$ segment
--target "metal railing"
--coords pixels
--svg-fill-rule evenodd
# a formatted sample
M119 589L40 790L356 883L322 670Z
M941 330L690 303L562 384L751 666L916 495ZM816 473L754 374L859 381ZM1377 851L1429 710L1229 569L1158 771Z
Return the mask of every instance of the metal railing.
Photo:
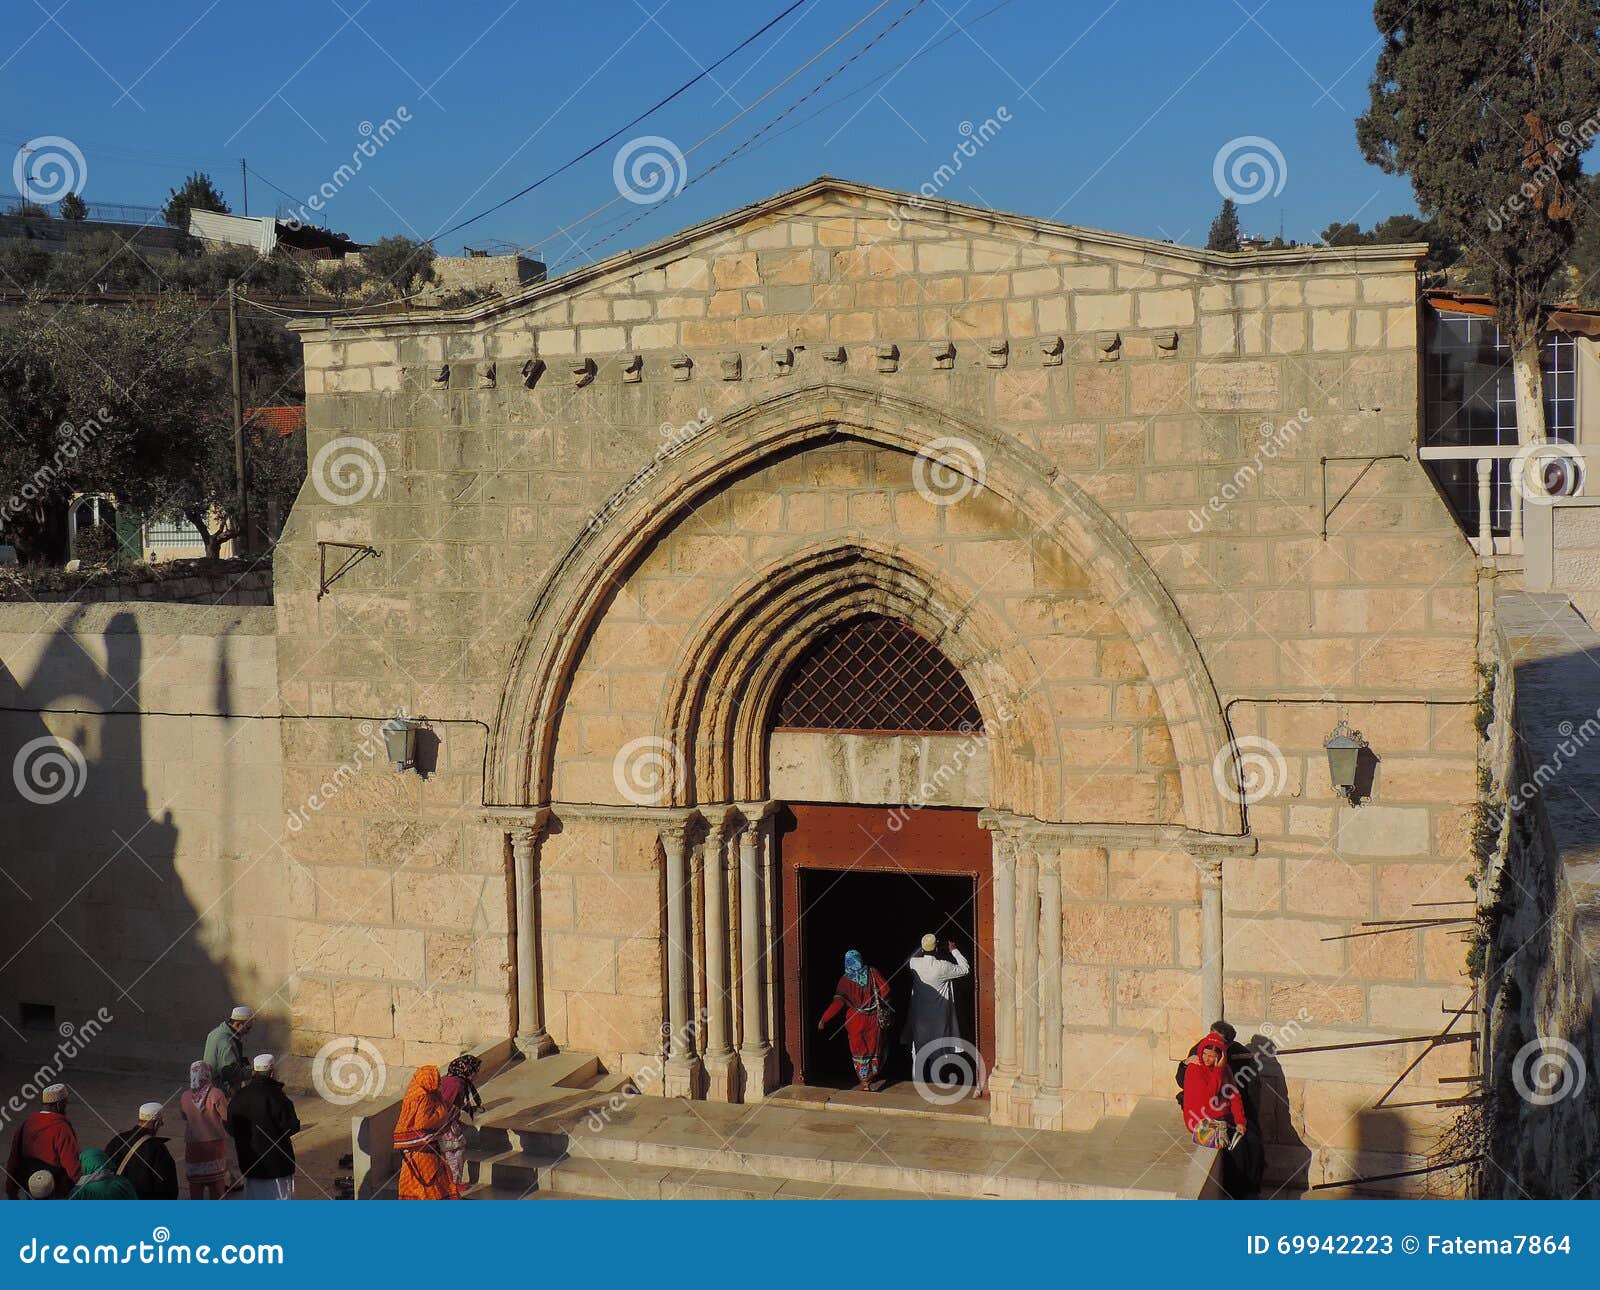
M1468 536L1479 555L1520 555L1523 551L1522 497L1516 488L1510 489L1510 512L1508 533L1496 537L1494 530L1493 474L1496 462L1514 460L1522 449L1516 444L1509 445L1421 447L1418 455L1423 462L1476 462L1476 523L1474 532L1470 520Z

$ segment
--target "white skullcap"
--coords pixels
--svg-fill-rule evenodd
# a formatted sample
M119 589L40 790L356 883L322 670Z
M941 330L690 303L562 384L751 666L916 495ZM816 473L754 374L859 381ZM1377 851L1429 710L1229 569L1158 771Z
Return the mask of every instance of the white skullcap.
M53 1195L55 1188L55 1179L49 1170L39 1170L29 1177L27 1187L29 1195L34 1199L46 1199Z
M68 1089L64 1084L56 1083L45 1088L41 1096L42 1102L47 1103L66 1101L68 1097Z
M921 948L926 952L931 953L935 951L937 947L937 940L933 933L928 933L923 936L921 940Z
M255 1014L253 1009L247 1005L238 1005L233 1008L229 1019L237 1021L246 1021L253 1020Z
M254 1057L252 1064L252 1069L257 1072L270 1072L275 1068L276 1060L272 1054L262 1053Z
M140 1122L147 1122L156 1119L163 1113L164 1107L162 1103L156 1102L148 1102L140 1106L138 1116Z

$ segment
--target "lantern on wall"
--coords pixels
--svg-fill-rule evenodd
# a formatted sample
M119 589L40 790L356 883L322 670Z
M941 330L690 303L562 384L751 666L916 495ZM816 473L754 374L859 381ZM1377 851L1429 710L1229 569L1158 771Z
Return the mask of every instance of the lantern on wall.
M1359 731L1353 730L1341 717L1333 731L1325 741L1324 746L1327 755L1331 782L1334 789L1352 805L1356 805L1357 778L1361 753L1368 746Z
M415 765L416 732L418 723L406 717L404 709L400 708L393 717L383 722L382 729L387 756L396 772L403 772Z

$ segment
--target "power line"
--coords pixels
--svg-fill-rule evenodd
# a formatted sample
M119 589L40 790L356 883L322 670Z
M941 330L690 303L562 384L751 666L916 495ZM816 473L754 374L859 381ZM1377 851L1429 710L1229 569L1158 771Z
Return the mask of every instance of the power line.
M804 71L846 40L889 4L889 0L880 0L866 14L853 23L816 53L738 112L680 154L684 160L731 127L799 76ZM533 246L544 245L594 217L624 199L624 194L620 193L544 238L526 245ZM921 5L926 0L914 0L907 14Z
M904 69L924 55L931 52L963 32L963 28L957 28L920 48L902 63L875 75L854 88L829 101L772 135L773 139L782 137L818 118L834 108L871 89ZM651 212L646 212L624 223L622 216L605 226L616 231L587 249L591 252L638 222ZM1010 5L1015 0L1002 0L997 4L975 17L968 26L982 22ZM733 158L734 152L725 155L710 169L715 169ZM574 252L559 260L551 268L556 268L576 257ZM686 182L684 188L689 187L712 172L708 171ZM802 99L790 108L790 112L806 100ZM776 124L781 117L771 122L764 130ZM742 147L748 146L749 140Z
M865 44L798 99L742 142L723 155L656 205L634 216L584 250L588 254L614 240L627 230L655 213L661 207L696 183L704 180L758 142L767 133L824 88L847 68L864 56L917 10L926 0L914 0L911 4ZM579 252L574 252L555 262L557 266L574 258Z
M435 234L435 239L448 236L476 222L518 200L600 150L691 88L803 5L807 0L795 0L788 7L710 65L628 122L565 163L513 194L486 209Z

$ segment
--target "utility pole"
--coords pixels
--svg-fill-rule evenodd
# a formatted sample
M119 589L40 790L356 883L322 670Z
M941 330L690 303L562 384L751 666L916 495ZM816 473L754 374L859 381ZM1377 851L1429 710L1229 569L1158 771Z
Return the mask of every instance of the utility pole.
M236 491L239 531L235 541L235 555L249 554L250 545L248 488L246 471L237 323L237 278L228 281L228 312Z
M246 159L242 158L240 160L243 191L243 215L247 218L249 214L248 191L248 171Z

